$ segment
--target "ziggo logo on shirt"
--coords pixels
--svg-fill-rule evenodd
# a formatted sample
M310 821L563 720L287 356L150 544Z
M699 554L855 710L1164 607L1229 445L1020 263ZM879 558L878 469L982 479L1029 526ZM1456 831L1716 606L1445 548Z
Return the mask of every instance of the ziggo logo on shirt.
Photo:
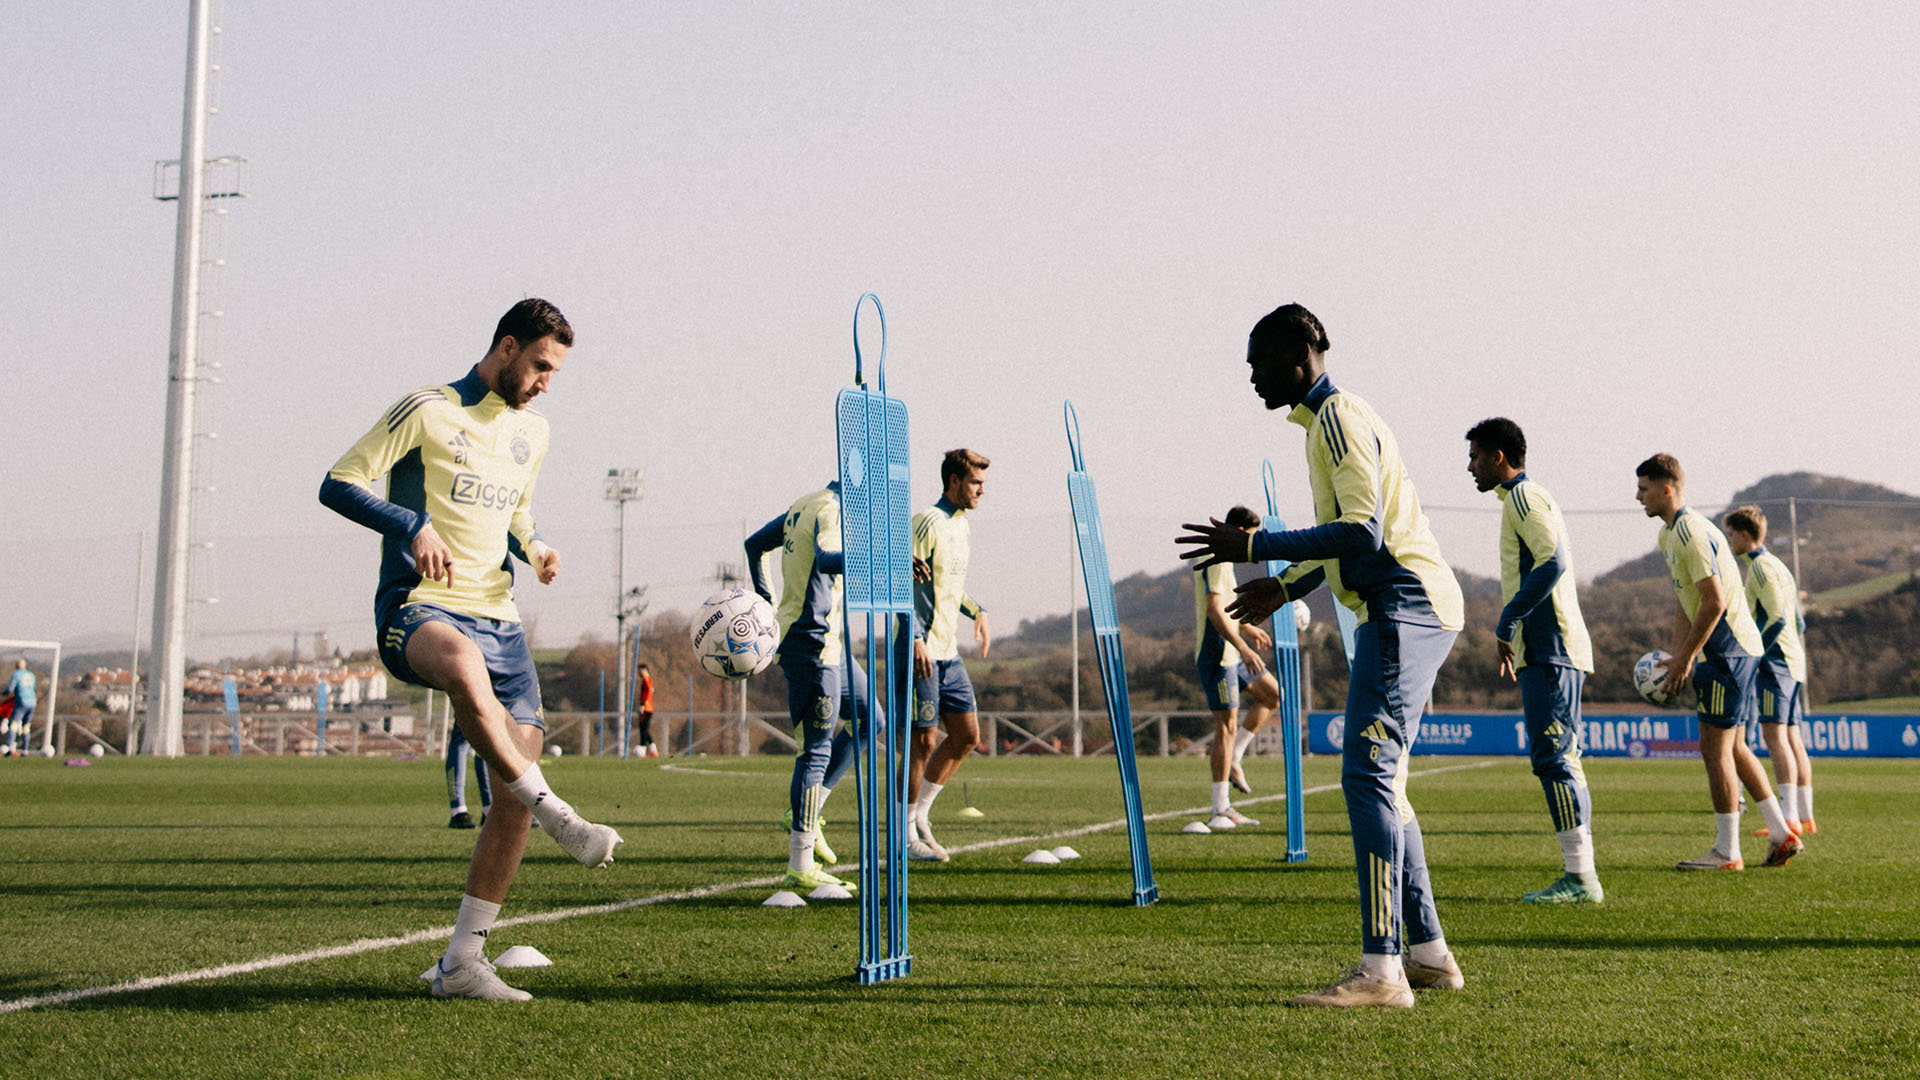
M450 494L451 500L456 503L498 509L516 506L520 498L520 490L487 482L475 474L463 473L454 476Z

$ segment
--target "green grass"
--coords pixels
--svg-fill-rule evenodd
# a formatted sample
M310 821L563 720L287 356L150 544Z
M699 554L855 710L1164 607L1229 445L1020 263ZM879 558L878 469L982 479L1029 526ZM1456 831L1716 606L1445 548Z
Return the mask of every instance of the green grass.
M1895 590L1912 578L1911 571L1901 570L1880 575L1847 585L1815 593L1810 597L1816 606L1823 609L1841 607L1873 598Z
M68 1077L271 1076L1320 1076L1378 1072L1428 1077L1754 1075L1913 1076L1920 1037L1912 837L1920 827L1920 773L1908 762L1825 759L1818 769L1820 834L1786 870L1683 876L1671 864L1708 846L1712 828L1698 762L1590 760L1605 907L1542 910L1515 902L1559 871L1537 784L1519 758L1414 779L1441 911L1469 989L1425 994L1412 1012L1288 1010L1282 1002L1337 975L1358 953L1352 856L1338 793L1308 797L1309 862L1284 865L1280 805L1251 807L1266 828L1207 837L1180 835L1181 819L1149 825L1162 903L1131 908L1123 832L1071 838L1085 859L1049 870L1020 864L1032 842L971 853L912 875L912 976L877 988L853 985L855 910L844 902L785 912L759 908L765 887L498 931L491 945L535 944L557 965L510 977L537 995L531 1006L431 1001L416 977L440 951L434 942L0 1016L0 1075ZM0 1001L442 926L450 922L473 834L444 830L438 764L367 759L107 760L82 770L42 761L0 762L0 883L6 947ZM622 862L587 873L538 836L505 913L507 917L764 877L780 869L786 764L773 758L696 760L716 775L567 757L548 768L560 792L627 835ZM1117 785L1111 760L975 759L962 773L985 820L957 819L960 790L944 795L935 816L949 846L1061 830L1116 817ZM1204 802L1203 762L1147 759L1141 769L1150 813ZM851 790L829 805L830 836L851 856ZM1337 782L1337 761L1309 760L1309 785ZM1263 795L1280 780L1277 762L1249 764ZM1419 758L1416 770L1469 763L1465 759Z
M1920 696L1909 696L1824 703L1818 710L1823 713L1880 713L1891 714L1920 713Z

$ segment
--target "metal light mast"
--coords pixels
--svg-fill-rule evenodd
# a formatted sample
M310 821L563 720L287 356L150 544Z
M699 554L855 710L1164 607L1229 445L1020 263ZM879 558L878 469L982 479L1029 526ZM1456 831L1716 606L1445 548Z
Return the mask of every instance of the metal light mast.
M635 468L609 469L604 484L604 497L616 505L615 613L616 623L616 662L618 669L616 696L619 719L619 750L622 758L626 757L629 725L629 688L631 661L627 648L626 622L630 612L630 603L624 583L626 510L627 503L642 498L643 490L641 481L643 470Z

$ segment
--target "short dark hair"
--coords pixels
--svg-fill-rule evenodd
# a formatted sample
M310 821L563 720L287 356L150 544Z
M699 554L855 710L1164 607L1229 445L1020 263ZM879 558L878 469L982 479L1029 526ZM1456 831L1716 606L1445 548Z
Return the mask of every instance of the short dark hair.
M955 478L966 476L970 470L986 470L989 466L991 461L982 455L965 448L961 448L948 451L944 456L940 472L943 491Z
M1665 453L1656 453L1638 465L1635 471L1635 476L1657 481L1667 482L1677 485L1684 485L1684 471L1675 457Z
M1761 508L1755 505L1742 505L1726 514L1724 521L1727 528L1744 532L1754 537L1756 542L1764 544L1767 533L1767 519Z
M513 305L498 321L490 348L497 347L502 339L510 336L524 346L551 334L561 346L571 347L574 341L573 330L565 316L552 303L540 298L526 298Z
M1523 431L1515 422L1501 416L1483 420L1469 429L1466 436L1469 441L1486 451L1498 451L1503 454L1508 465L1517 469L1525 468L1526 442Z
M1229 510L1224 519L1224 524L1238 528L1253 529L1259 529L1262 524L1262 518L1259 513L1244 505L1237 505Z
M1289 303L1274 310L1258 321L1249 336L1254 339L1300 342L1323 354L1331 348L1325 329L1319 319L1298 303Z

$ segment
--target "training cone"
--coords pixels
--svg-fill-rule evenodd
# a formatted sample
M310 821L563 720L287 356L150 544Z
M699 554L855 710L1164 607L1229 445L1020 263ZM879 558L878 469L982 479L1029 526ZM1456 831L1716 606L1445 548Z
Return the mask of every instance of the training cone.
M976 807L967 806L957 813L959 817L974 819L984 818L986 815Z
M762 906L781 908L794 908L806 906L806 902L797 893L786 890L776 892L763 902Z
M826 884L816 888L809 893L808 898L816 900L846 900L854 898L849 891L838 885Z
M1187 834L1210 834L1212 831L1204 822L1196 820L1191 822L1181 830Z
M1023 858L1022 862L1037 865L1058 865L1061 860L1050 851L1043 849L1037 849Z
M1081 854L1071 847L1065 845L1052 849L1051 854L1057 859L1061 861L1075 860L1081 858Z
M502 952L494 961L495 967L508 969L545 967L552 966L553 961L534 947L526 945L516 945Z

